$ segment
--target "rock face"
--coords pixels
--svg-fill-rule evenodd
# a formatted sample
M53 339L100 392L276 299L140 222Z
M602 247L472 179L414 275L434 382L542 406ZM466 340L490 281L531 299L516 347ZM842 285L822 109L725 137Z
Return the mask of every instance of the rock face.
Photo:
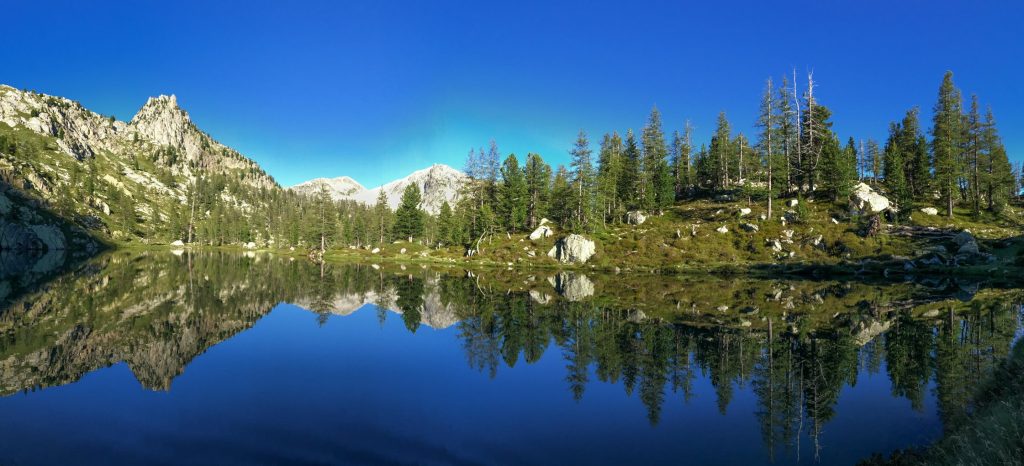
M875 191L875 190L865 183L861 182L854 187L850 197L851 212L858 215L869 215L878 214L890 209L891 205L889 199Z
M626 213L626 220L628 224L636 225L640 225L644 223L647 218L643 211L631 211Z
M548 256L557 260L563 263L585 263L596 253L596 244L591 240L577 234L571 234L557 242L553 248L549 251Z
M301 194L313 195L325 187L334 200L352 200L367 205L375 205L381 191L386 195L389 207L393 210L399 205L402 194L408 185L415 184L419 186L423 199L421 206L428 213L436 215L445 201L453 207L457 203L461 189L469 180L467 175L447 165L437 164L415 172L405 177L368 190L355 180L346 176L331 179L319 178L298 184L289 189Z

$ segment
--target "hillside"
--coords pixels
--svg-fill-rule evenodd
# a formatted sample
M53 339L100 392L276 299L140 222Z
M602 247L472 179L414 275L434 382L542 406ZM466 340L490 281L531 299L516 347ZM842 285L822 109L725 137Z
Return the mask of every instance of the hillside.
M102 240L133 241L168 241L182 237L185 223L195 223L218 212L192 209L201 195L207 195L207 204L240 215L252 214L263 204L267 192L279 190L277 183L254 162L198 129L174 96L151 97L128 123L98 114L69 99L0 85L0 192L10 199L20 199L26 215L0 212L5 224L30 227L44 220L30 217L44 215L62 231L87 231L89 236ZM44 243L72 247L67 240Z

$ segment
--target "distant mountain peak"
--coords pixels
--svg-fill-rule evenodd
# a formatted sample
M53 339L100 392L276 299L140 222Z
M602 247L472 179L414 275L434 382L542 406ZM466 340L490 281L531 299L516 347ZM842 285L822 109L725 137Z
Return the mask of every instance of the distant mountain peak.
M318 178L297 184L290 189L301 194L312 195L316 193L325 185L335 200L353 200L368 205L375 205L381 191L386 195L389 207L395 209L400 202L402 194L409 184L416 184L421 190L423 197L422 208L432 214L437 214L445 201L454 206L458 199L460 190L468 178L464 173L447 165L436 163L430 166L413 172L405 177L388 182L372 189L367 189L350 177L344 176L333 178Z

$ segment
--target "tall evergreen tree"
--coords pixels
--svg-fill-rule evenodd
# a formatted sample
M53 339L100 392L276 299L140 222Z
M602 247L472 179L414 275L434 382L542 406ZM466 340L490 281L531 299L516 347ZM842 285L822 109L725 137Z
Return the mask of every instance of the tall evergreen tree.
M544 162L540 155L531 153L527 155L525 170L525 180L528 198L527 211L527 223L528 228L535 228L547 211L551 179L551 167Z
M766 88L762 98L757 125L761 130L758 139L758 148L764 161L763 163L766 169L767 193L767 218L773 218L773 207L772 200L775 195L778 184L774 182L775 171L773 169L775 165L775 156L777 152L778 137L773 138L778 132L779 121L775 119L777 115L777 106L774 95L775 90L770 76L766 83Z
M726 189L730 187L729 168L729 160L732 156L731 139L731 128L724 112L720 112L718 116L716 128L711 141L711 146L708 155L709 159L708 161L710 170L714 177L710 187L713 189Z
M906 177L904 155L900 147L902 128L898 123L890 123L890 134L885 146L883 157L883 172L884 184L891 196L895 200L898 211L901 217L905 218L912 209L912 200L913 196Z
M591 222L593 214L594 188L595 177L591 159L592 150L590 148L586 133L581 129L573 148L570 152L571 159L573 192L572 203L574 211L572 223L572 228L577 231L587 231L592 227Z
M499 215L503 225L508 231L516 231L525 228L528 203L526 182L524 172L520 168L515 154L510 154L503 163L501 170L502 181L499 187L498 196Z
M634 134L632 130L627 130L624 149L623 168L618 190L621 202L627 209L632 209L643 208L638 201L639 197L639 186L641 182L641 154Z
M419 187L416 183L412 183L407 186L403 192L400 203L395 213L395 220L392 229L395 238L404 239L414 239L422 236L424 231L424 214L420 207L422 200L421 192Z
M653 106L647 123L642 132L643 158L641 169L641 183L640 202L644 209L651 210L656 209L660 210L670 206L674 198L670 169L668 161L668 151L662 127L660 112Z
M947 71L939 88L938 99L934 109L931 148L934 163L935 181L939 191L940 197L946 208L946 215L952 218L958 179L961 173L958 161L958 151L962 132L960 127L962 109L960 93L953 83L953 75L951 71Z
M599 151L597 183L602 220L619 217L620 204L619 181L622 176L623 166L623 142L617 133L604 135Z

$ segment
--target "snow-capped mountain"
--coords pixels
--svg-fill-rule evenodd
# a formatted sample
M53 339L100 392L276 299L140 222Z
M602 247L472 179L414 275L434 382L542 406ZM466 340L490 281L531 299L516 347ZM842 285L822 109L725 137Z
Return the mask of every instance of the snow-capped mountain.
M423 197L421 208L431 214L437 214L445 200L454 207L462 187L468 180L468 176L458 170L444 164L435 164L430 167L416 171L405 177L368 190L351 178L345 176L331 179L319 178L301 183L290 188L296 192L309 195L318 192L323 186L327 188L333 198L337 200L352 200L369 205L376 204L379 193L383 191L391 208L396 210L404 190L411 184L418 184Z

